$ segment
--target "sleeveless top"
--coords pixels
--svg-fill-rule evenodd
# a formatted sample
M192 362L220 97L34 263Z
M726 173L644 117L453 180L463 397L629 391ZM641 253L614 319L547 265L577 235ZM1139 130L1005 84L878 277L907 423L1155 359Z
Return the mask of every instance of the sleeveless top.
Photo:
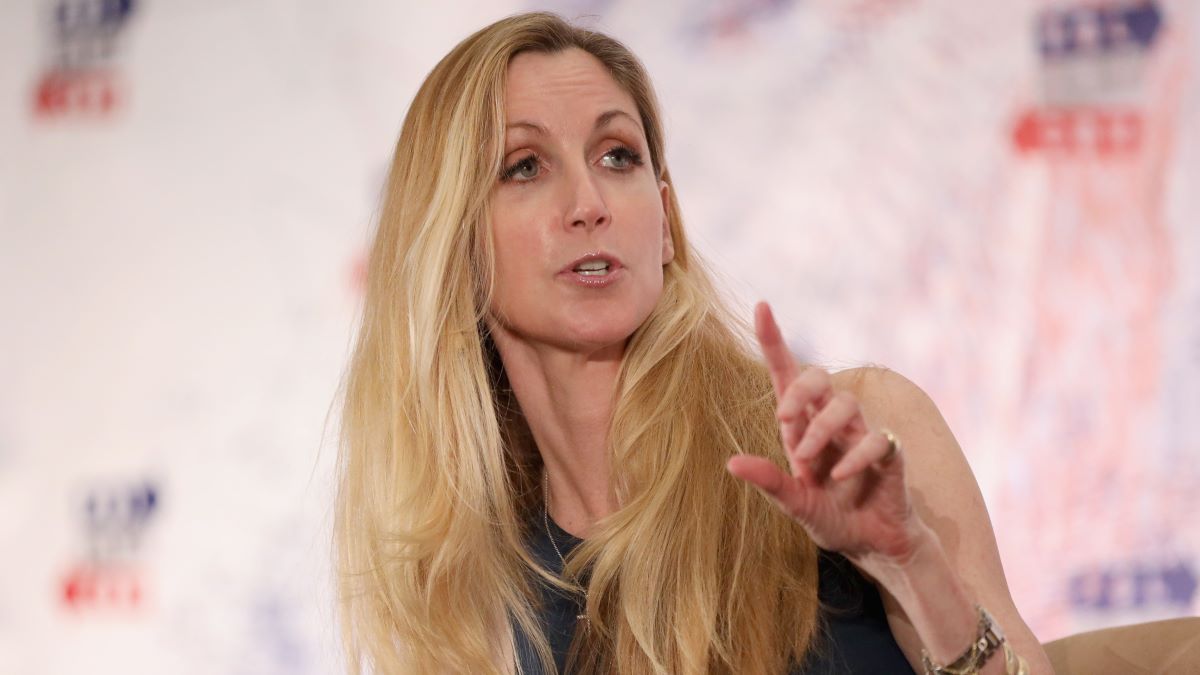
M786 675L849 675L861 673L898 674L906 675L914 672L896 642L889 628L879 592L847 559L836 553L821 551L818 559L819 573L820 626L802 666L792 666ZM540 591L544 609L541 619L542 627L551 648L559 673L565 673L565 663L577 616L582 613L582 598L572 598L538 578L535 582ZM529 550L536 560L552 573L561 574L563 565L550 540L538 510L536 522L530 521ZM527 673L539 673L539 661L528 639L514 622L517 658ZM551 518L549 526L560 551L565 558L582 540L564 531Z

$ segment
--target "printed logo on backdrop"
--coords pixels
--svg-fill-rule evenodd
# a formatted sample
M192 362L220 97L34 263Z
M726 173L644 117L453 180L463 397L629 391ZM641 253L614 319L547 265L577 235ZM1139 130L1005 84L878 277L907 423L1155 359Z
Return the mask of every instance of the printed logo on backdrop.
M1029 153L1052 153L1069 156L1122 157L1137 153L1143 144L1143 115L1138 105L1143 74L1148 57L1163 30L1164 16L1157 2L1125 2L1058 7L1042 10L1035 20L1035 34L1040 57L1041 105L1021 114L1013 131L1014 145L1019 151Z
M71 610L82 611L104 608L137 609L145 603L146 587L143 549L147 536L157 519L160 508L160 489L155 481L139 480L126 483L90 485L73 510L79 535L79 557L63 576L60 591L61 606Z
M1177 613L1185 613L1191 608L1197 593L1198 582L1196 569L1192 561L1179 560L1171 562L1138 561L1127 564L1114 564L1086 569L1075 574L1069 580L1068 600L1073 609L1093 613L1128 613L1162 609Z
M47 65L34 87L32 112L36 119L74 118L107 118L119 109L126 95L119 62L119 55L137 5L133 0L57 0L47 4L43 17L43 31Z

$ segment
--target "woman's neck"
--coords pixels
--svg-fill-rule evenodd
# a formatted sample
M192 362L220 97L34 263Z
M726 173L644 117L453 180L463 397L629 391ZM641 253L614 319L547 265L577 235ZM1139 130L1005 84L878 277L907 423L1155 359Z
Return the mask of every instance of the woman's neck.
M550 517L566 531L581 538L586 536L595 522L615 510L615 500L609 489L610 469L607 444L613 410L614 392L621 361L620 348L584 354L529 343L500 328L493 328L492 336L505 368L506 375L532 433L546 468L550 495L548 506Z

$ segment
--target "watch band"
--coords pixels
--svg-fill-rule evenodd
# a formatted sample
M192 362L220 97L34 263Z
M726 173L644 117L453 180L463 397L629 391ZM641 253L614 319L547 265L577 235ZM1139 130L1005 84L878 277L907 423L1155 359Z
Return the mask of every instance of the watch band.
M944 665L935 664L926 650L922 649L922 660L926 675L974 675L1007 640L991 615L982 606L976 605L979 616L979 620L977 636L968 647L966 651L951 663Z

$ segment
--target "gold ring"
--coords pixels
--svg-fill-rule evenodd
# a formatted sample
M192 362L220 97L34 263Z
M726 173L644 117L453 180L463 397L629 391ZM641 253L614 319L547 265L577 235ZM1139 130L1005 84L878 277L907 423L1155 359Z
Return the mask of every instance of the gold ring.
M884 429L879 432L888 441L888 451L881 457L879 461L885 463L894 458L900 450L900 442L890 430Z

